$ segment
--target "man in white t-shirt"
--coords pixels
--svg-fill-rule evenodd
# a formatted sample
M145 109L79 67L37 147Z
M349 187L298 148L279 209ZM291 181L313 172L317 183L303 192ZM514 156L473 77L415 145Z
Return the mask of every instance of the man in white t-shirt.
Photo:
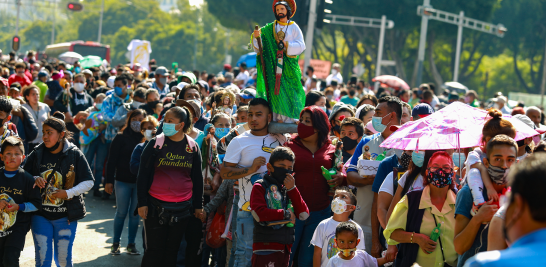
M228 145L224 160L224 165L220 172L223 179L238 179L240 194L240 199L238 205L239 211L237 215L237 221L236 230L237 238L235 258L235 267L251 267L254 221L250 211L250 199L252 187L255 181L260 179L267 170L266 164L269 160L270 154L277 146L282 146L287 139L282 135L268 134L268 126L272 118L272 114L268 102L261 98L256 98L250 101L248 111L248 123L250 130L234 138Z
M237 75L235 79L240 80L238 81L243 81L243 86L244 86L250 77L250 75L247 69L247 66L245 62L242 62L239 67L240 67L240 71L238 75Z

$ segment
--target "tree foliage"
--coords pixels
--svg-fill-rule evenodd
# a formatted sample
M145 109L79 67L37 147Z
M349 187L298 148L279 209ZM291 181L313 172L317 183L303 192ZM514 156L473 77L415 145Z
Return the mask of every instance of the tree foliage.
M135 0L128 1L106 0L104 10L101 43L111 46L111 64L127 63L126 53L128 45L132 39L147 40L151 42L152 51L151 58L155 58L159 65L170 66L172 62L179 62L179 67L185 70L193 70L195 58L195 68L211 72L220 71L224 62L226 52L231 55L235 62L240 55L249 52L242 48L248 43L249 33L236 30L229 30L219 24L218 19L210 14L206 5L200 8L190 6L188 0L178 0L179 9L168 12L161 11L157 1ZM66 4L59 4L57 18L55 43L78 40L89 41L98 41L98 32L101 0L85 0L83 12L70 12L66 10ZM32 49L41 51L51 43L51 36L52 20L46 15L44 20L23 22L20 32L22 40L21 52ZM0 35L0 48L10 52L12 34L3 31Z

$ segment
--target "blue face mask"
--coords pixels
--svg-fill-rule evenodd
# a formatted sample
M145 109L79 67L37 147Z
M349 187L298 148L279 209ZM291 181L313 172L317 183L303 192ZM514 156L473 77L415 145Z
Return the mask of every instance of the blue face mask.
M247 123L245 122L241 122L243 123L237 123L237 125L242 125Z
M372 125L375 130L381 133L386 129L388 125L386 125L382 124L382 120L387 116L389 116L392 112L382 117L372 117Z
M79 67L75 67L75 73L78 74L81 72L81 68Z
M416 166L421 167L422 167L424 162L425 152L426 151L422 150L418 152L414 151L412 154L412 160Z
M114 87L114 93L118 96L124 95L123 94L123 89L120 87Z
M456 166L460 168L464 167L464 164L466 160L466 157L464 153L460 153L460 162L459 159L459 153L455 153L457 152L453 153L452 158L455 166Z
M165 135L166 136L172 136L178 133L179 132L175 129L178 124L170 123L164 123L163 126L163 132Z
M102 104L104 103L99 103L94 106L99 110L102 110Z
M228 134L231 129L229 128L216 128L215 131L215 136L219 139L223 138L224 137Z

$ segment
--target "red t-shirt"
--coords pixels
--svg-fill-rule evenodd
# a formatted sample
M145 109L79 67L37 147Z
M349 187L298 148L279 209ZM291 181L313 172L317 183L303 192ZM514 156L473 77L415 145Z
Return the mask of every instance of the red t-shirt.
M155 164L155 168L154 179L149 192L151 196L162 201L169 202L180 202L189 200L192 196L193 184L191 178L191 173L193 162L193 158L196 154L191 149L186 138L178 142L173 141L166 137L164 144L157 157Z

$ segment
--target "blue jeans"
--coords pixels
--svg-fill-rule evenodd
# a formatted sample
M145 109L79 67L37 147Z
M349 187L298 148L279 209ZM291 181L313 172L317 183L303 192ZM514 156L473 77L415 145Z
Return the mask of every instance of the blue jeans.
M253 239L254 219L250 212L244 211L239 211L237 215L237 223L236 227L237 241L237 247L235 253L235 258L234 267L251 267L252 262L251 261L253 251L252 247L253 243Z
M231 224L232 240L232 244L231 251L227 252L230 253L230 258L228 263L228 267L233 267L235 262L235 254L237 246L237 235L233 229L236 229L237 220L238 208L239 197L239 193L236 193L234 197L233 204L232 208L233 212Z
M103 143L100 138L94 140L88 145L82 145L82 150L93 172L95 179L93 189L97 191L100 187L100 184L102 180L103 174L103 170L104 164L108 154L108 150L110 142Z
M31 221L31 226L35 248L35 258L37 267L48 267L52 265L52 258L53 254L56 266L64 266L71 267L73 266L72 257L72 249L76 233L77 225L76 221L69 224L67 218L63 218L51 221L39 215L33 215ZM52 248L54 244L55 249Z
M313 262L314 246L311 245L310 242L317 227L320 222L326 219L331 217L331 207L329 206L323 210L311 212L307 220L302 221L297 218L295 228L295 241L292 247L289 266L291 266L294 259L297 255L298 267L313 267Z
M114 220L114 234L113 243L119 243L121 238L122 233L127 215L129 216L128 229L129 227L128 238L128 244L135 244L135 238L137 233L139 222L139 215L134 215L137 205L137 196L136 183L128 183L119 181L115 181L116 200L116 204L117 208Z

